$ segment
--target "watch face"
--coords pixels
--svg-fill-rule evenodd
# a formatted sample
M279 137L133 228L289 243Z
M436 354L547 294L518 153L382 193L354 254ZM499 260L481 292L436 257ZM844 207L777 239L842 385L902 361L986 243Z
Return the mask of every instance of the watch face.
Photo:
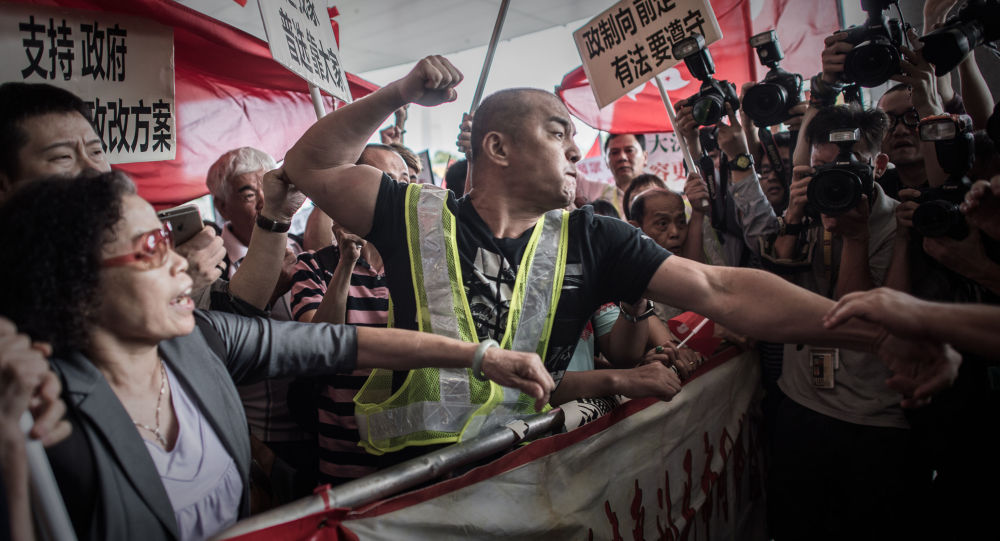
M751 161L749 155L744 154L737 157L736 162L737 166L741 169L748 169L751 165Z

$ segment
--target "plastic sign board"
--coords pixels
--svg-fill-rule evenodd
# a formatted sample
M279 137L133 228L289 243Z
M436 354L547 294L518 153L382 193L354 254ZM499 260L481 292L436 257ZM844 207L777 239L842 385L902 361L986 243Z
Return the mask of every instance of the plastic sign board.
M272 56L276 61L318 88L347 103L352 101L346 73L341 63L339 50L326 9L325 3L319 3L315 0L259 0L260 11Z
M4 4L0 17L0 75L5 82L45 83L64 88L79 96L92 108L95 129L111 164L167 160L174 160L176 152L176 111L174 95L173 29L148 20L113 13L23 4Z
M693 34L702 34L707 45L722 39L722 33L709 0L622 0L587 23L573 34L587 76L599 107L604 107L681 61L673 56L673 45Z

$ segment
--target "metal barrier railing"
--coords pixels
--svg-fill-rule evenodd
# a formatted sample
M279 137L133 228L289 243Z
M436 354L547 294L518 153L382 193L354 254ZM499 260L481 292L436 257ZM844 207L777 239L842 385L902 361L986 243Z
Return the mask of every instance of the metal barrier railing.
M458 468L475 462L524 442L553 433L562 427L564 422L563 410L557 408L549 412L509 423L473 438L396 465L328 490L279 507L242 521L212 538L217 541L230 539L328 510L334 508L351 508L371 503L437 478Z

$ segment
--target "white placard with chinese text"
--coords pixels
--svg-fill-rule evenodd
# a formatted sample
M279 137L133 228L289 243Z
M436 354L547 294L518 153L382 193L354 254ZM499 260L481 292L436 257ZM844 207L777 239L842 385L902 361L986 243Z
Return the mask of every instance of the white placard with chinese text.
M574 38L587 76L598 104L602 108L679 62L672 54L673 45L694 33L704 35L706 46L721 39L722 34L709 0L622 0L574 32Z
M342 101L351 102L351 96L345 71L341 63L339 50L326 9L325 3L314 0L260 0L259 5L272 56L278 62L308 82Z
M112 13L22 4L4 4L0 17L0 75L5 82L46 83L69 90L87 102L93 113L95 129L101 139L110 164L174 159L176 151L173 36L172 29L149 20Z

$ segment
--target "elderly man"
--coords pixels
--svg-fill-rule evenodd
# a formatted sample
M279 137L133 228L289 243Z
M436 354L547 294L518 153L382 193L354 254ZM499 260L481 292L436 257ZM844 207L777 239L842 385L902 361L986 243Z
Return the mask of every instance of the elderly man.
M0 174L0 201L19 183L54 175L75 176L91 171L97 173L111 170L100 140L91 123L90 111L79 97L65 90L46 84L4 83L0 88ZM204 290L221 275L221 269L217 268L224 255L223 243L207 225L202 231L175 249L189 260L188 272L194 281L195 290Z
M550 92L532 89L503 90L485 99L476 114L471 133L473 169L470 193L460 200L432 187L397 184L372 167L352 166L365 141L388 115L407 102L431 105L453 100L462 75L443 57L430 57L419 62L409 74L365 98L335 111L314 125L286 156L285 174L338 222L377 245L385 260L397 326L457 336L481 343L484 352L499 337L505 346L542 352L547 369L562 380L552 401L610 394L671 398L679 388L675 373L659 363L631 369L564 373L586 319L604 302L633 302L642 296L697 311L742 333L783 342L802 342L878 351L907 374L897 381L907 397L921 398L953 380L958 360L952 351L937 343L912 344L887 335L878 327L860 324L833 332L823 329L821 317L834 303L762 271L706 266L672 255L625 222L594 215L588 206L568 214L560 210L573 200L579 150L573 142L574 128L566 107ZM400 404L401 393L367 404L369 447L377 451L395 450L410 445L457 440L471 427L481 426L497 417L478 395L481 387L465 374L447 374L469 382L461 396L417 390ZM462 422L418 415L407 427L379 422L408 411L408 403L427 402L463 407ZM380 382L388 393L415 381L392 377ZM444 373L424 376L428 389L443 389ZM518 397L500 393L509 410L517 410ZM648 315L625 311L635 320Z

